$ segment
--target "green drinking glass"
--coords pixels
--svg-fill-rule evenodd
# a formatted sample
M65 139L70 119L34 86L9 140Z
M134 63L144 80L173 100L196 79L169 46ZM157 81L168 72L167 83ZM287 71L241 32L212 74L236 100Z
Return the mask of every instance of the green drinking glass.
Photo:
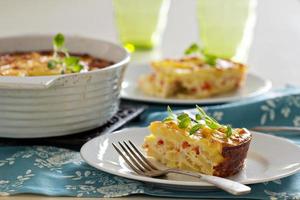
M170 3L170 0L113 0L113 4L115 16L115 22L118 30L119 38L122 44L131 52L138 50L150 50L159 44L160 40L166 24L168 11Z
M257 1L255 0L197 0L197 15L200 32L200 38L202 45L205 54L217 56L218 57L231 59L242 62L246 62L250 45L251 45L253 32L256 17L255 12Z

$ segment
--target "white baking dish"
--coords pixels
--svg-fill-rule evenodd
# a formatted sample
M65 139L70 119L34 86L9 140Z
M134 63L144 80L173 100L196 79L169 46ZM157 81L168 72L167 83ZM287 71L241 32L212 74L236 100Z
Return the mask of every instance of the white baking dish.
M88 54L97 58L113 61L115 64L105 68L84 73L69 74L53 76L25 77L10 77L0 76L0 137L13 137L17 138L57 136L75 133L94 128L103 124L114 115L118 108L120 90L125 68L129 61L130 57L126 50L120 46L112 43L95 39L73 36L66 36L66 46L69 50L69 52L76 53ZM9 52L28 51L40 51L52 49L52 35L29 35L23 36L0 38L0 54Z

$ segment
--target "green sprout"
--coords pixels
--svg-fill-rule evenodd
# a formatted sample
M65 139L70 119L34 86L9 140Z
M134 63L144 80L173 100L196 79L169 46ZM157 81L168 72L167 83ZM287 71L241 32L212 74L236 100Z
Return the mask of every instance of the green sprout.
M200 107L197 104L196 107L198 111L201 118L202 119L205 121L206 125L212 129L217 129L221 127L221 125L213 118L207 115L205 111Z
M230 138L233 132L232 127L229 125L227 125L226 128L227 128L225 134L226 132L226 137L229 138Z
M58 49L62 49L64 47L64 43L65 39L63 34L59 33L58 34L57 33L53 39L53 42L54 48L58 50Z
M201 124L196 124L192 126L189 133L191 135L195 134L199 129L203 127L203 125Z
M191 44L185 51L184 54L186 55L190 55L196 53L201 53L202 51L200 47L195 43Z
M172 121L176 119L176 115L175 115L170 107L171 106L167 106L168 117L166 117L163 121L163 122Z
M48 67L49 69L53 69L56 68L57 64L58 64L57 61L53 60L49 60L48 63Z
M179 123L178 122L178 127L182 129L186 129L187 128L191 125L191 121L192 121L188 114L184 113L180 114L177 118Z
M219 59L215 56L213 55L203 54L205 55L204 58L205 63L209 64L211 66L215 66L216 64L217 59Z
M79 64L80 60L78 57L70 56L69 57L65 57L64 60L64 64L65 64L67 69L71 70L73 72L80 72L83 68L83 67L80 63Z
M60 65L62 66L62 70L61 73L63 74L67 71L65 70L69 70L75 73L78 72L79 72L83 69L83 65L80 64L80 57L70 56L66 47L65 46L65 39L63 34L59 33L55 35L55 36L53 39L53 47L54 51L52 59L48 61L48 68L50 69L54 69L58 66ZM63 53L65 57L63 58L62 59L59 55L59 53Z
M208 115L207 114L202 108L197 105L196 106L198 113L195 114L195 118L190 117L189 114L185 113L184 112L177 115L173 112L169 106L167 107L168 115L163 121L163 122L174 121L178 123L178 127L181 129L186 129L188 130L190 135L194 134L205 125L209 127L210 129L215 130L222 128L226 129L225 134L226 138L230 138L231 137L233 133L233 129L230 125L226 125L226 126L220 124L212 117Z
M203 56L204 62L211 66L215 66L216 64L217 59L219 58L213 55L210 55L206 53L205 53L204 49L200 47L200 46L195 43L194 43L192 44L186 49L184 53L185 53L185 55L197 54L201 54Z

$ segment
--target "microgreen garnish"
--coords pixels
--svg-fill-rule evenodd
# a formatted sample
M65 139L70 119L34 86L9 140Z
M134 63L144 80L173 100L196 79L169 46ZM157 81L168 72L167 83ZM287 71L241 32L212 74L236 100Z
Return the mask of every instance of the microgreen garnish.
M168 117L167 117L162 121L164 122L173 121L177 123L179 128L181 129L185 129L190 132L188 133L191 135L195 134L198 130L205 126L209 127L210 129L218 131L223 130L224 133L226 138L230 138L233 133L233 128L229 125L222 125L215 120L214 118L209 116L202 108L197 105L196 106L198 113L195 114L195 118L191 118L188 113L184 113L184 112L177 115L173 112L169 106L168 105L167 111L168 109Z
M174 118L166 117L167 118L163 119L163 122L172 121L173 119Z
M226 137L229 138L231 137L233 131L231 126L229 125L226 126L226 130L225 134L226 132Z
M56 34L53 40L53 44L55 49L57 49L57 50L62 48L64 47L64 43L65 39L63 34L59 33L57 34Z
M207 118L206 117L205 123L206 121L206 125L212 129L217 129L221 126L220 125L212 121Z
M69 57L65 57L64 59L64 63L65 63L67 69L71 70L73 72L80 72L83 68L83 67L80 63L79 64L80 60L78 57L70 56Z
M53 39L53 47L54 51L52 59L48 61L48 68L50 69L54 69L59 66L63 67L62 68L61 73L63 74L67 71L65 70L69 70L73 72L79 72L83 69L83 65L80 64L80 58L74 56L70 56L67 49L64 45L65 41L63 34L59 33L55 35L55 36ZM59 54L60 53L64 54L64 58L61 58Z
M177 116L178 124L179 128L184 129L189 127L191 123L191 119L187 113L183 113Z
M175 115L170 107L171 106L167 106L167 111L170 117L171 116L175 116Z
M216 64L216 60L219 59L215 56L213 55L203 54L205 55L204 58L205 63L209 64L211 66L215 66Z
M168 105L167 107L168 117L166 117L163 121L163 122L175 120L176 119L176 115L175 115L172 110Z
M184 53L186 54L184 55L198 54L202 55L205 63L206 63L211 66L215 66L216 64L216 60L217 62L218 57L216 57L216 56L205 53L204 49L200 47L200 46L195 43L192 44L186 49Z
M191 135L195 134L203 125L201 124L196 124L192 126L189 133Z
M191 123L191 118L189 117L185 118L181 119L183 120L179 120L178 127L182 129L185 129L189 127Z
M58 63L54 60L49 60L48 63L48 68L50 69L54 69L57 65Z
M69 66L78 65L80 60L78 57L70 56L69 57L65 57L64 60L64 64L65 62L66 66Z
M196 107L199 112L201 118L205 121L206 125L210 127L212 129L217 129L221 127L221 125L213 118L207 115L203 109L197 105L196 106Z
M189 118L189 115L187 113L183 113L177 116L178 121L179 120L183 120L185 118Z
M200 107L199 107L197 104L196 107L199 113L198 114L198 118L204 119L206 115L207 116L206 112Z
M202 118L200 114L196 114L195 116L197 122L198 121L202 120Z
M70 68L72 72L76 73L81 71L83 69L83 65L73 65L75 66L71 66L71 68Z
M200 47L195 43L191 44L185 51L184 54L186 55L190 55L196 53L201 53L202 51Z

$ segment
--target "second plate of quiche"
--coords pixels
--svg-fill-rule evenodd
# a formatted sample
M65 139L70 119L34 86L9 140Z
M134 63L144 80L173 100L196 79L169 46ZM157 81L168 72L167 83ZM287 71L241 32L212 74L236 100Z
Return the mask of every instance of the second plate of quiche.
M219 60L214 68L196 57L186 57L181 59L167 59L150 63L138 64L132 64L127 69L122 87L121 97L125 99L133 100L156 103L179 104L211 104L222 103L240 100L249 97L260 95L270 90L271 86L270 81L252 73L247 73L247 66L227 60Z

